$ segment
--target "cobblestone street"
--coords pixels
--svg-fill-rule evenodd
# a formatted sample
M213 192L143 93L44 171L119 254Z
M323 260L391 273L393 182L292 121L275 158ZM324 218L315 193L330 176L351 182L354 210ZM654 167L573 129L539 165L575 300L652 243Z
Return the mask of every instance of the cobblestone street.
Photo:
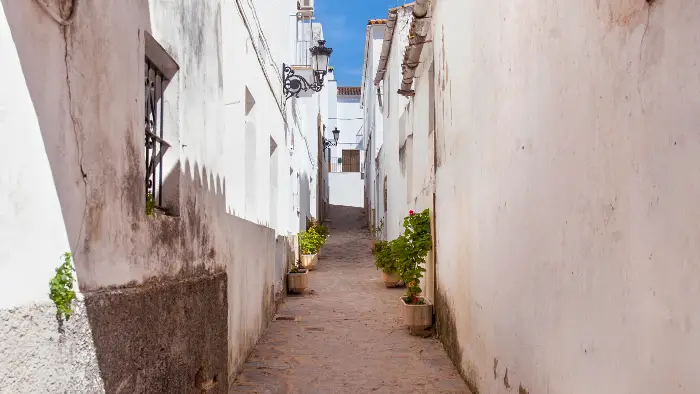
M310 291L303 296L289 296L278 312L278 316L248 359L232 390L236 393L297 393L301 394L354 393L470 393L447 356L436 338L412 337L402 325L397 303L404 289L386 289L380 279L380 274L373 265L368 231L362 227L366 221L361 209L344 207L331 207L330 238L321 253L321 258L317 270L310 273Z

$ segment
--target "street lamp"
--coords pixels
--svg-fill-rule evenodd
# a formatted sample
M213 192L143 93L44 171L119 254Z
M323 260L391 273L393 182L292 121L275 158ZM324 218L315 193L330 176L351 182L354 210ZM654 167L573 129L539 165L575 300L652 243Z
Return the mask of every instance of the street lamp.
M337 146L338 141L340 132L336 126L332 132L333 134L334 141L329 140L324 137L323 136L324 148L328 148L331 146Z
M319 40L318 45L311 48L310 50L312 57L313 80L311 83L304 78L296 74L290 66L283 64L283 88L286 99L293 97L299 97L299 92L311 90L317 92L322 91L324 79L328 71L328 67L329 59L333 49L325 46L325 40Z

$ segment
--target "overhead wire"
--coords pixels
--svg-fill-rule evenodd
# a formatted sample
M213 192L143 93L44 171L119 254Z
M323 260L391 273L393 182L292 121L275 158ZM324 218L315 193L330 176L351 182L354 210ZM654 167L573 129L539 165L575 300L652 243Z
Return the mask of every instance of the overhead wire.
M237 7L250 38L258 60L270 90L273 95L278 108L283 118L286 130L290 128L286 118L286 103L281 102L282 99L278 97L272 85L271 79L268 74L265 60L262 57L262 51L255 42L255 38L249 22L247 16L244 11L240 0L235 0ZM258 33L258 37L262 40L262 43L265 47L265 52L273 65L276 65L271 53L265 36L261 29L261 24L254 5L251 0L247 0L249 8L251 9ZM308 141L305 135L301 132L297 130L304 142L312 169L316 168ZM278 69L274 67L278 78L282 85L283 79ZM294 127L291 131L294 132Z

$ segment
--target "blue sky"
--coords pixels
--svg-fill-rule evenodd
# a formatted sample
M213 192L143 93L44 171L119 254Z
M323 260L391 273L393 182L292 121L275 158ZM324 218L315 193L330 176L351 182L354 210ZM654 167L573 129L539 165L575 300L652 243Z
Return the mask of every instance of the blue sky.
M334 49L329 63L335 67L335 74L338 81L338 86L359 86L361 83L365 36L368 19L385 19L390 8L410 2L402 0L316 0L314 5L316 21L322 24L325 38L328 46Z

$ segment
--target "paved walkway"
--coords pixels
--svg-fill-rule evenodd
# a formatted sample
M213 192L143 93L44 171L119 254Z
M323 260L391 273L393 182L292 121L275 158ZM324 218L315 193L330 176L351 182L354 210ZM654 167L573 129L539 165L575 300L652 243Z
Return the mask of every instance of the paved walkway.
M310 294L288 297L278 312L278 318L294 317L296 320L275 320L247 361L233 388L233 393L307 394L360 393L470 393L436 339L410 336L401 323L397 302L404 289L386 289L380 279L380 273L374 268L367 229L362 229L365 220L361 208L331 207L330 238L323 249L317 270L310 273Z

